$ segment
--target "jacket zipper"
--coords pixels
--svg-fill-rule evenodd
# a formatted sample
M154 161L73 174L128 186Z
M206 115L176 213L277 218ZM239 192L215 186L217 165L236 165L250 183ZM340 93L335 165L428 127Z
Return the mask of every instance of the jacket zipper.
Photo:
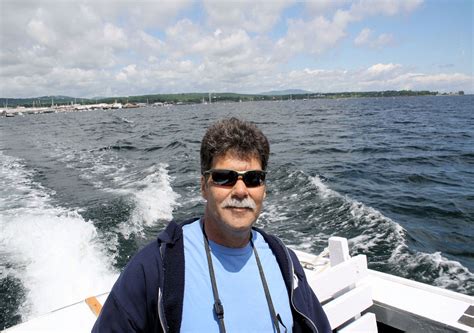
M160 322L163 332L167 333L167 330L163 321L164 319L164 314L162 306L162 295L161 288L159 288L158 291L158 314Z
M290 299L292 307L294 308L296 312L306 319L314 328L317 333L319 333L319 331L317 327L313 321L308 317L297 309L294 303L293 299L294 293L293 294L294 288L294 271L293 262L288 252L288 250L285 245L281 243L282 244L285 251L287 257L290 263L291 268L290 271L291 288L291 292Z

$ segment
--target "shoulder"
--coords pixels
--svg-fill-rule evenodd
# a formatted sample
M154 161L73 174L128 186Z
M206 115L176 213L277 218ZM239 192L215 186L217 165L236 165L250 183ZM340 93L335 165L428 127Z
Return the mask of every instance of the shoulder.
M159 248L159 244L156 240L151 242L143 248L135 255L131 259L122 272L113 289L115 296L119 298L125 294L133 295L138 294L142 294L143 290L148 286L154 285L157 286L159 279L161 260Z
M135 254L126 266L122 275L128 277L142 274L143 277L150 276L158 276L164 255L164 251L163 248L169 245L172 246L181 241L183 233L183 226L187 226L194 222L196 222L200 219L194 218L195 219L190 219L180 223L171 221L163 231L159 234L157 239L149 243Z
M277 259L287 259L288 255L287 254L289 250L287 246L285 245L281 239L274 235L266 233L266 232L259 228L254 227L253 229L261 235L272 251Z
M264 240L268 243L269 246L276 258L279 264L284 277L287 283L289 284L289 279L293 279L293 274L296 274L299 280L305 281L306 279L304 271L295 252L285 245L281 239L274 235L269 234L258 228L253 228L262 235Z
M103 307L94 327L93 332L104 331L141 331L153 327L156 310L160 260L158 244L156 240L147 245L136 254L129 262L124 269L115 283Z

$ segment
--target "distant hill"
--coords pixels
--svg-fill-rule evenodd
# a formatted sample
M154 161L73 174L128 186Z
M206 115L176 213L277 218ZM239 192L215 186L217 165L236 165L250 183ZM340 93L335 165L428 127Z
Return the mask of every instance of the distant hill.
M260 93L260 95L275 96L286 95L290 95L290 94L294 95L305 94L313 94L313 92L300 89L286 89L288 90L284 90L274 91L264 92Z
M78 98L66 96L45 96L29 98L4 98L0 97L0 108L13 108L17 106L23 106L28 107L35 106L50 107L52 104L57 105L65 105L74 103L83 104L106 103L110 104L115 102L124 104L129 103L144 103L148 104L159 103L184 104L190 104L207 102L227 102L270 101L282 99L303 100L309 99L332 98L358 98L381 97L412 96L437 95L439 92L405 90L395 91L344 92L330 93L315 93L300 89L289 89L280 91L271 91L258 94L218 93L185 93L163 94L154 94L135 96L84 98ZM455 95L462 95L461 91Z
M41 97L19 98L0 98L0 107L4 107L9 106L7 107L26 106L51 106L54 102L54 105L62 105L77 102L77 103L82 102L88 103L90 101L87 99L70 97L68 96L39 96Z

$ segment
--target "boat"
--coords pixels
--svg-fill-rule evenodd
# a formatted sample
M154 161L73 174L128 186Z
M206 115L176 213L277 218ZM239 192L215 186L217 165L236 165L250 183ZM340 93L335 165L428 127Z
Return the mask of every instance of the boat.
M373 270L367 268L367 259L365 255L350 256L347 239L340 237L330 237L327 248L319 256L300 251L294 250L304 268L309 282L322 304L332 328L342 333L357 332L474 332L474 297ZM93 325L109 293L109 291L90 297L4 330L5 333L62 331L66 332L90 332Z

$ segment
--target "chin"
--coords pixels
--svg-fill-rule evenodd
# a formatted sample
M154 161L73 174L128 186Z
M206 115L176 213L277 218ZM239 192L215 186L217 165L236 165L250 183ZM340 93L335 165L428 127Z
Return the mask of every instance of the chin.
M225 223L226 226L232 231L237 233L241 233L249 231L255 222L254 218L250 220L248 219L241 221L234 221L237 219L235 219L229 223Z

